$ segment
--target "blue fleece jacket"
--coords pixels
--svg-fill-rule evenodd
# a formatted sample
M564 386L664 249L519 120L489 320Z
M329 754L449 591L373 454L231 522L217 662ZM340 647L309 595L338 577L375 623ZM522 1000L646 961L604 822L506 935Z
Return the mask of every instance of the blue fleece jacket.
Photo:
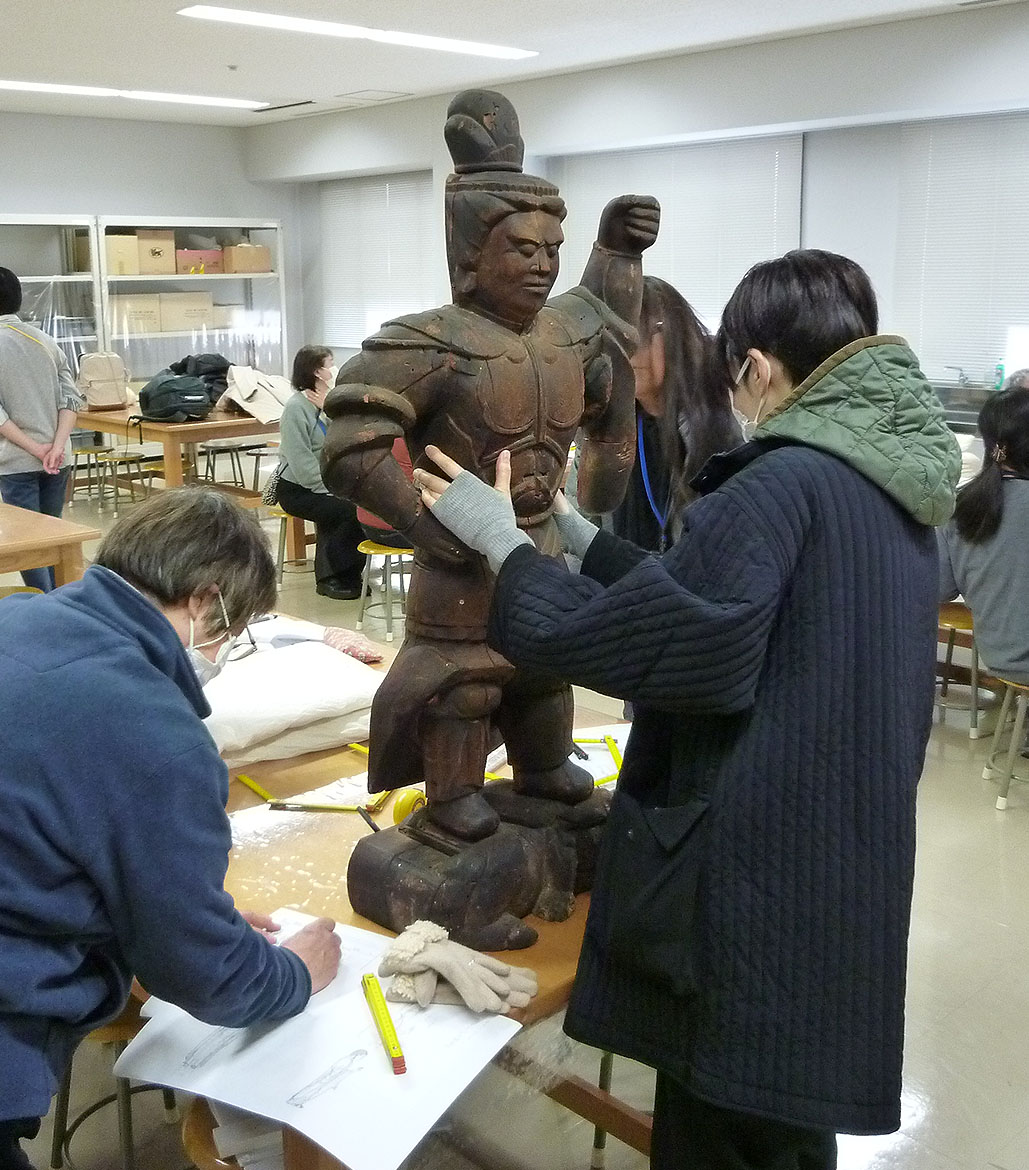
M311 992L308 969L294 953L272 946L240 917L223 885L232 838L226 813L227 772L201 719L210 710L176 633L156 607L115 573L93 566L82 580L44 596L17 595L0 602L0 995L0 1120L44 1115L67 1058L81 1036L122 1010L133 973L147 989L212 1024L235 1026L293 1015L304 1008Z

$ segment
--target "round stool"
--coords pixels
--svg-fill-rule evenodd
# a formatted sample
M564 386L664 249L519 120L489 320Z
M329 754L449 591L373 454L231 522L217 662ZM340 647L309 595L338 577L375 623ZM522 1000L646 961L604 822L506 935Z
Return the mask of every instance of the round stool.
M362 574L362 589L359 613L355 626L356 630L362 630L365 613L378 608L383 608L386 627L386 641L393 642L393 610L394 600L392 578L395 571L399 576L398 600L401 615L406 614L406 595L403 574L403 558L413 556L414 548L399 548L364 539L357 547L366 558ZM374 557L382 557L384 561L383 572L383 585L384 601L368 602L370 572Z
M1000 789L995 807L1003 812L1007 807L1007 798L1015 767L1024 738L1027 710L1029 706L1029 684L1015 683L996 676L1006 687L995 734L994 748L982 773L983 779L990 780L999 779ZM1001 742L1012 703L1017 707L1006 750L1001 748ZM1004 764L998 768L998 761L1003 753Z
M959 708L959 704L947 702L949 686L952 679L952 658L958 632L971 634L970 696L967 707L960 704L960 709L969 711L969 739L979 739L979 659L975 642L973 618L969 608L964 602L948 602L940 605L938 623L939 629L948 631L947 644L937 705L941 710L941 723L948 708Z

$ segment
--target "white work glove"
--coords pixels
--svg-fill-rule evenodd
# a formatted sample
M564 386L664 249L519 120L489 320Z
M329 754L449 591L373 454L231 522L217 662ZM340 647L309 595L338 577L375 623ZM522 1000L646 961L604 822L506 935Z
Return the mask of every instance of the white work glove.
M394 976L386 990L386 998L396 1002L417 1002L423 1007L431 1003L463 1003L473 1011L505 1014L513 1008L524 1007L539 989L535 973L526 968L514 968L496 959L449 940L447 930L432 922L418 921L407 928L389 947L379 967L379 976Z

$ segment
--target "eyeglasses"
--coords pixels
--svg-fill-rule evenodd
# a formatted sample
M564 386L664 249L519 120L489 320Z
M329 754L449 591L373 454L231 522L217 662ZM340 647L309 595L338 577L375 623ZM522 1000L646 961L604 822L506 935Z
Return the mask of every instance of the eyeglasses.
M248 657L259 650L248 623L234 641L228 655L228 661L239 661ZM243 640L245 634L246 641Z

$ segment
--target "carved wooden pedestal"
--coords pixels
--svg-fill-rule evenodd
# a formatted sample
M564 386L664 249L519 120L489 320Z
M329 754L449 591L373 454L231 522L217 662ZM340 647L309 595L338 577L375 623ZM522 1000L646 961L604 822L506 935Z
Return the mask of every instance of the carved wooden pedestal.
M571 912L574 896L591 888L599 844L610 801L609 793L597 789L587 800L575 805L516 794L510 781L487 784L482 791L503 820L498 831L487 838L469 843L443 833L418 809L399 826L365 836L354 848L347 875L348 897L356 913L399 933L416 920L429 919L447 928L453 940L476 949L492 951L527 947L537 940L537 932L519 920L530 913L548 921L563 921Z

